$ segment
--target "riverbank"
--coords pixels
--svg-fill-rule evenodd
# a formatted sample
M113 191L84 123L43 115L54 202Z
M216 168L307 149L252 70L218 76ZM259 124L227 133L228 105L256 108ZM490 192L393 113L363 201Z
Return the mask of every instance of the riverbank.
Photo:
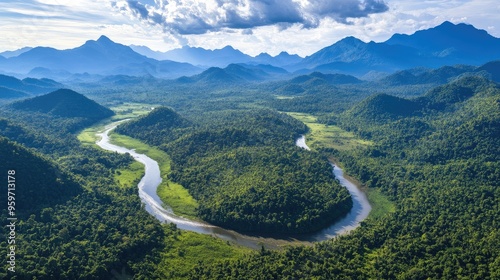
M96 144L105 149L122 153L128 152L138 161L142 162L145 166L146 173L139 185L139 194L146 206L147 211L161 221L174 223L181 229L214 236L227 241L251 248L258 249L262 246L269 248L278 248L282 246L293 245L307 245L311 242L323 241L345 233L358 226L361 220L358 218L363 216L364 211L358 209L367 209L369 206L367 199L358 202L366 207L354 208L349 214L341 220L329 227L317 233L295 237L285 236L280 236L276 238L270 238L245 235L201 222L198 222L175 215L171 209L166 209L162 207L163 203L156 194L156 189L162 181L161 173L158 163L149 157L134 150L111 144L109 134L119 122L115 122L107 126L105 131L100 134L101 140ZM356 187L344 178L342 172L339 168L334 168L333 172L337 179L355 192ZM362 196L354 195L353 198L362 198Z

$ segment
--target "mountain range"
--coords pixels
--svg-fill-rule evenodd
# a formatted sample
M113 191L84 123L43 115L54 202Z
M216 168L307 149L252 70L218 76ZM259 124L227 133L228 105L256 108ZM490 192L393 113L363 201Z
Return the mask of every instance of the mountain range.
M59 50L44 47L26 48L12 52L4 52L0 59L0 71L22 76L28 74L33 77L62 77L75 79L75 74L79 74L78 78L85 78L85 75L113 75L150 76L173 79L183 76L194 76L211 67L226 67L232 64L261 65L272 65L275 71L284 73L289 72L295 75L311 73L317 71L324 73L340 73L361 76L372 72L391 73L401 70L418 67L437 68L446 65L465 64L478 66L487 62L500 59L500 39L489 35L486 31L476 29L473 25L445 22L436 27L416 32L412 35L396 34L384 42L365 42L353 37L347 37L304 58L283 52L274 57L265 53L252 57L230 46L215 50L207 50L202 48L186 47L162 53L153 51L143 46L127 46L113 42L103 35L96 41L90 40L81 46L73 49Z
M491 61L500 59L500 39L489 35L486 31L477 29L470 25L461 23L456 25L449 22L445 22L440 25L430 29L418 31L411 35L395 34L387 41L380 43L371 42L367 43L353 37L348 37L305 58L289 70L309 69L324 72L340 72L358 75L362 75L372 71L394 72L399 70L417 67L424 67L435 68L447 65L463 64L478 65Z
M0 99L3 98L9 99L10 98L18 98L27 97L31 95L35 95L47 93L63 87L63 85L57 82L50 79L44 78L40 79L28 78L21 80L11 76L1 75L0 73Z
M188 63L203 67L225 67L231 64L241 63L252 64L267 64L280 67L293 64L298 63L302 60L302 57L295 55L291 55L286 52L282 52L276 56L272 56L266 53L262 53L257 56L253 57L233 48L232 46L227 46L221 49L209 50L203 48L186 46L165 52L154 51L145 46L138 46L132 45L131 48L137 52L148 57L160 60L169 60Z
M137 76L150 75L166 78L173 78L184 75L191 75L199 72L202 70L190 64L170 61L159 61L146 57L135 52L129 47L121 44L115 43L105 36L101 36L97 41L90 40L81 46L73 49L61 50L45 47L37 47L13 57L0 61L0 70L10 73L27 74L34 71L35 73L40 72L45 75L63 73L85 73L105 75L115 75L120 74Z

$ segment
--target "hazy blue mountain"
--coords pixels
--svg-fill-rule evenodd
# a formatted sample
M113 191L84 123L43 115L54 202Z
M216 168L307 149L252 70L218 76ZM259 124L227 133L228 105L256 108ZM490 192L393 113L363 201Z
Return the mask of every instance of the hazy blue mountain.
M1 56L5 58L9 58L17 56L32 49L32 47L24 47L22 48L17 50L11 51L5 51L0 53L0 57Z
M462 65L457 65L453 66L444 66L437 69L425 69L419 68L399 71L380 80L383 84L394 86L403 85L426 84L444 84L457 77L464 73L476 71L477 67L476 66Z
M165 52L157 52L143 46L130 46L137 52L149 57L152 57L159 60L168 60L189 63L189 64L207 67L213 66L218 67L225 67L232 63L245 63L251 61L252 57L241 52L242 51L237 50L230 46L227 46L221 49L209 50L203 48L184 46L181 48L175 49Z
M255 57L250 56L239 51L230 46L227 46L222 49L209 50L202 48L185 46L180 48L165 52L154 51L144 46L139 46L131 45L130 47L135 51L145 56L159 60L170 60L180 62L184 62L196 65L209 67L213 66L218 67L225 67L230 64L236 64L240 63L251 64L266 64L280 67L298 63L303 59L297 55L291 55L286 52L282 52L278 55L274 57L266 53L262 53Z
M400 45L414 48L426 53L429 56L437 58L444 63L450 65L458 63L478 65L500 58L500 39L490 35L484 30L476 29L474 26L462 23L456 25L447 21L438 26L425 30L418 31L411 35L396 34L384 43L391 45Z
M47 69L51 71L61 71L73 73L110 74L144 75L149 74L162 77L168 77L172 78L184 75L199 73L200 69L191 65L170 61L159 61L146 57L135 52L130 47L116 43L102 35L97 41L90 40L81 46L73 49L64 50L42 47L37 47L0 63L0 68L8 71L20 73L27 73L31 71L35 68L42 69Z
M366 43L354 37L347 37L328 47L324 48L317 52L307 57L300 63L294 66L295 69L306 68L314 71L329 72L341 72L357 74L361 73L364 74L372 70L383 71L394 71L403 68L408 68L414 65L418 62L418 50L410 47L396 45L392 46L387 44L374 42Z
M47 68L41 67L36 67L27 73L27 76L31 77L40 78L48 78L52 79L63 80L67 79L73 75L73 74L68 71L64 70L52 70Z
M156 51L155 51L151 49L146 46L138 45L130 45L129 47L134 51L138 53L147 57L152 58L158 60L164 60L164 52Z
M490 79L496 82L500 83L500 60L495 61L489 62L476 69L475 72L479 74L485 73L486 75L485 76Z
M435 68L447 65L463 64L480 65L500 58L500 39L489 35L486 31L477 29L470 25L462 24L455 25L449 22L445 22L437 27L417 32L411 35L405 35L397 34L385 42L379 43L372 42L366 43L353 37L347 37L307 57L301 62L287 70L293 70L308 69L299 71L306 74L307 71L338 72L363 75L371 71L391 72L416 67L424 67Z
M256 71L261 72L265 72L265 74L260 76L263 78L268 79L281 79L291 74L288 71L283 68L275 66L268 64L237 64L245 68Z
M4 88L0 92L3 92L3 94L0 93L0 96L7 96L7 93L18 95L20 97L31 94L34 95L49 93L50 92L63 87L63 85L53 80L44 78L42 79L26 78L22 80L18 79L14 77L0 74L0 87ZM19 94L23 92L25 94Z
M26 93L21 91L15 90L1 86L0 87L0 99L14 99L27 97L30 95Z
M303 58L297 55L292 55L284 51L274 57L266 53L262 53L257 56L253 58L252 62L255 63L268 64L280 67L288 66L289 65L296 64L302 61Z
M177 82L184 83L203 83L215 85L219 85L236 83L253 82L263 81L271 78L270 74L257 67L253 67L247 68L248 66L244 66L240 64L229 64L226 68L212 67L206 70L200 74L189 77L182 77L176 80Z
M324 83L333 85L338 84L355 84L363 82L355 77L350 75L340 74L324 74L320 72L314 72L310 74L298 76L289 81L292 83L304 83L314 81L317 83L320 81Z

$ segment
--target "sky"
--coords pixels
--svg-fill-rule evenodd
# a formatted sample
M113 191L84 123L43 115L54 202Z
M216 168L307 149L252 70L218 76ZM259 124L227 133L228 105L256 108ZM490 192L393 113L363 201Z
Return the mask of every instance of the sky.
M105 35L114 41L126 45L143 45L158 51L165 51L184 46L202 47L206 49L220 49L228 44L252 56L265 52L275 56L283 51L303 56L307 56L348 36L354 36L366 42L383 42L396 33L411 34L418 30L427 29L448 21L455 23L467 23L484 30L496 37L500 37L500 1L496 0L299 0L87 0L1 0L0 5L0 51L14 50L27 46L43 46L65 49L77 47L89 40L97 40L100 35Z

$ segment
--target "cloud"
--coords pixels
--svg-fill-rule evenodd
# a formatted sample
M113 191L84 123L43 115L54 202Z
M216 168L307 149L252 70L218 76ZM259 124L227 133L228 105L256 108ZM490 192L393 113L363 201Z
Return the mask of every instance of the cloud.
M149 24L162 26L166 31L182 35L202 34L227 29L250 29L263 26L277 25L283 30L295 24L308 28L316 28L323 19L332 19L337 22L347 24L349 18L358 18L367 17L371 14L384 12L389 9L387 4L382 0L253 0L209 0L205 1L189 0L157 0L154 5L150 0L147 4L143 0L139 1L133 0L112 1L112 6L123 13L127 13Z

